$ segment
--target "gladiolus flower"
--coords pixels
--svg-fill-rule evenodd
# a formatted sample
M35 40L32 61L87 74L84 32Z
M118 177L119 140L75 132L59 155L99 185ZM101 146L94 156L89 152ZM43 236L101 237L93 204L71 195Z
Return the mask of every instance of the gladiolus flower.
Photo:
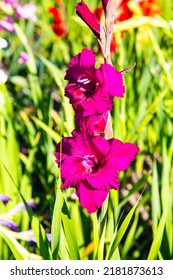
M79 198L80 203L90 214L96 211L102 204L111 189L119 190L119 181L118 172L127 169L132 161L135 159L136 155L139 151L139 149L136 145L129 143L124 143L117 139L106 140L100 136L86 136L83 134L79 134L74 131L72 132L73 137L69 137L65 138L57 145L57 149L55 153L56 161L61 171L62 184L62 189L71 187L76 189L76 193Z
M81 3L77 3L76 8L76 12L79 17L86 23L95 35L95 36L99 38L100 36L100 24L95 15L90 10L87 5L86 5L84 1L79 2Z
M99 134L104 133L106 126L108 118L108 112L104 112L104 113L96 115L93 115L86 117L81 116L80 113L76 114L75 118L76 122L76 131L80 133L84 133L90 135L95 135Z
M108 64L102 64L99 69L95 68L96 57L94 56L93 51L87 49L83 49L82 52L76 55L71 59L70 64L70 68L66 72L65 80L66 78L69 82L65 89L65 94L70 100L70 102L73 106L75 112L85 117L91 115L101 114L108 111L112 109L113 101L114 97L123 97L125 89L123 83L122 74L110 65Z
M18 18L23 19L30 19L34 21L38 20L37 19L36 14L35 16L36 11L36 7L34 3L30 2L31 3L26 4L23 6L18 5L16 9L16 14Z
M0 31L4 31L13 32L15 31L13 21L11 17L5 17L4 19L0 20Z
M26 52L22 52L21 51L20 56L18 60L18 63L21 64L26 64L29 60L29 56Z

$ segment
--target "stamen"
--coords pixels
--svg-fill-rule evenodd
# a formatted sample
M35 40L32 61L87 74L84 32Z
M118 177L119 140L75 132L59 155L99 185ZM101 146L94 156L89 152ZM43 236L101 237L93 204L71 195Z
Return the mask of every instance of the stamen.
M91 82L86 75L83 75L79 76L79 77L77 81L80 83L87 84Z
M88 156L84 156L82 161L82 165L86 168L86 172L90 173L94 170L92 169L95 169L97 162L97 161L94 155L86 155Z

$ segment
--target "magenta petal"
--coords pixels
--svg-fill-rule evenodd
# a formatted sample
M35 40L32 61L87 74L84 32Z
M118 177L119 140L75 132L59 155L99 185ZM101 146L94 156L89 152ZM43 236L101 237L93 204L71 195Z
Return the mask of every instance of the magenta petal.
M85 48L83 49L82 49L81 53L78 54L73 57L70 61L70 67L79 67L90 68L94 67L96 60L96 58L94 54L93 55L93 51Z
M84 180L87 176L87 174L84 167L81 163L81 161L78 161L74 158L76 157L71 156L64 160L62 165L61 168L61 178L63 183L62 188L78 187L79 183L80 185L81 180Z
M83 91L83 90L77 86L76 85L76 84L71 83L67 85L65 89L65 96L69 98L70 99L70 103L72 104L75 109L76 109L79 104L80 106L80 103L84 103L82 102L86 100L85 94L84 96Z
M108 156L111 163L118 171L122 171L128 168L130 164L130 162L135 160L136 154L140 151L139 147L131 143L124 143L117 139L111 139L109 140L108 140L111 145L110 152L109 156Z
M83 116L87 116L92 115L101 114L105 112L110 111L112 108L113 103L112 100L110 100L108 95L106 91L99 89L93 94L93 96L89 98L87 98L83 103L82 101L81 106L83 109Z
M71 143L73 141L72 137L65 137L67 138L63 138L62 141L57 144L56 148L56 152L54 154L57 163L60 164L60 162L64 160L66 157L71 156L72 151L71 153L72 148Z
M95 136L97 137L92 137L90 141L91 141L91 145L94 152L95 150L95 153L98 159L103 159L104 156L106 156L110 149L110 145L108 141L104 138L100 136Z
M114 68L111 65L107 64L102 64L100 67L100 71L101 71L103 75L105 80L104 85L105 83L105 90L109 93L112 98L115 97L123 97L125 90L124 84L123 81L122 74L119 72Z
M84 1L79 2L81 3L77 3L76 8L76 12L79 17L86 23L95 35L96 36L99 38L100 36L100 24L95 15L90 10L87 5L86 5Z
M94 189L107 190L105 189L109 190L113 188L117 190L119 187L119 179L117 171L110 165L105 162L105 166L102 166L96 173L92 174L86 178L88 182Z
M83 117L83 116L80 112L77 112L75 116L76 128L79 133L86 133L89 135L96 135L102 133L104 133L108 118L108 112L105 112L101 114L88 116L89 117Z
M89 214L90 214L97 211L97 210L102 204L106 198L108 194L109 191L107 190L96 190L92 188L88 182L84 181L80 183L80 185L76 192L76 193L79 198L80 203L82 207L86 209Z

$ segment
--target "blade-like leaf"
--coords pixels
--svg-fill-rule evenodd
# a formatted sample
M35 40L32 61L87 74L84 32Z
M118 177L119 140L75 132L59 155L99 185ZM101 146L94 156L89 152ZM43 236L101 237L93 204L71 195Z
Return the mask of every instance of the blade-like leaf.
M80 260L80 256L78 246L76 237L74 231L73 227L73 223L70 217L68 209L65 200L64 202L62 212L62 221L65 235L67 243L69 248L69 253L71 261L72 260Z
M10 235L10 231L6 229L2 226L0 224L0 235L6 242L10 248L16 260L22 260L37 259L41 259L41 257L37 255L29 253L15 238Z
M53 258L54 259L58 259L58 251L60 243L61 229L61 218L62 200L62 193L59 187L58 187L56 191L56 198L53 213L51 229L51 247Z
M167 200L165 204L163 213L160 220L159 224L156 230L156 233L151 246L147 260L152 260L156 259L158 253L160 248L163 236L166 220L168 212L169 205L170 199L171 197L169 192L168 195Z
M116 229L115 232L114 237L109 247L107 254L106 259L109 260L111 259L113 254L123 237L127 229L132 218L137 206L139 202L139 199L137 202L130 211L125 218L123 222L118 231Z

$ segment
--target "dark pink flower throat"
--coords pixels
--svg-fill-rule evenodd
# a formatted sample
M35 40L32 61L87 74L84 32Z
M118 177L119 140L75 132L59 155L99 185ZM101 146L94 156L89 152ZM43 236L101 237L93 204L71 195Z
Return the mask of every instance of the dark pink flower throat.
M82 164L85 168L85 171L88 173L94 173L96 170L98 166L98 161L96 157L94 156L96 155L88 155L84 156L82 160Z

